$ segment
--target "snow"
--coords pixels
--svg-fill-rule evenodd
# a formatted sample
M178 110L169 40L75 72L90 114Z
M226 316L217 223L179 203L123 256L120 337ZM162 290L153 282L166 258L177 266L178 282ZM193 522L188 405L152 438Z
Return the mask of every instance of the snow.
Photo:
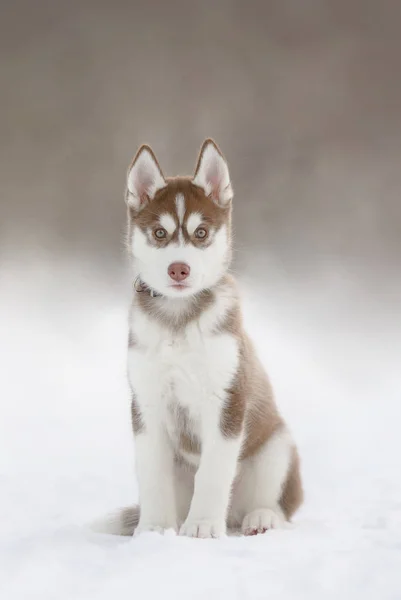
M354 310L350 311L348 291L335 298L329 285L317 294L300 288L295 296L279 285L270 290L246 284L246 319L271 375L280 405L297 439L303 462L306 502L291 528L251 538L231 536L221 540L193 540L170 535L145 534L138 538L121 538L94 533L89 526L93 520L135 501L137 492L133 467L134 450L130 427L128 393L125 380L126 312L129 291L99 284L98 273L79 272L77 265L64 266L57 286L55 272L48 266L29 274L28 269L12 264L3 274L1 286L0 479L1 484L0 597L8 600L164 598L185 599L332 599L401 599L401 462L399 357L400 349L399 322L389 309L381 315L352 289Z

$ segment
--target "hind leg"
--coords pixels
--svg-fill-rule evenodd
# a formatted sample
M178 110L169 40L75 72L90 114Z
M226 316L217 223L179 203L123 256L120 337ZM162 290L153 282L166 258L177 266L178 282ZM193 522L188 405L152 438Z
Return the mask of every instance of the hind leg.
M298 464L293 462L295 449L290 434L284 428L277 431L262 447L257 454L242 461L240 471L233 488L232 502L229 517L229 524L240 526L244 535L254 535L258 533L263 533L269 529L280 528L295 510L302 500L302 490L299 475ZM294 479L294 464L298 474L298 480ZM297 495L299 500L297 505Z

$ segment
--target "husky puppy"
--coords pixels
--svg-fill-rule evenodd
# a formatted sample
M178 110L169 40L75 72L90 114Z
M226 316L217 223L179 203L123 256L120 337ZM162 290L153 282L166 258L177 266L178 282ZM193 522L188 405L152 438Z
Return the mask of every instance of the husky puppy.
M229 273L232 250L231 217L233 193L227 163L215 142L209 139L203 143L193 177L165 177L151 148L142 145L128 170L126 197L128 212L128 245L135 283L129 323L128 374L132 397L132 422L135 439L139 505L122 511L115 533L127 534L174 529L181 535L204 538L223 536L228 526L241 528L244 535L254 535L283 525L299 507L303 498L297 450L276 405L268 378L243 327L240 302L235 281Z

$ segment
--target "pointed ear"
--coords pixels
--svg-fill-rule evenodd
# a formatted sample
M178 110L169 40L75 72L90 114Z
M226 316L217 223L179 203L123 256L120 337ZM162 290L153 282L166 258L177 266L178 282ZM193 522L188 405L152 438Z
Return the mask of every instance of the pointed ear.
M200 152L196 169L193 181L194 184L203 188L206 195L211 197L219 206L226 206L231 200L233 196L233 191L231 185L229 172L227 164L222 153L216 144L212 139L207 139L203 144Z
M153 152L150 147L146 145L142 145L138 151L128 170L127 181L127 192L126 199L128 206L138 211L146 205L146 203L153 199L157 191L165 186L166 182L157 160Z

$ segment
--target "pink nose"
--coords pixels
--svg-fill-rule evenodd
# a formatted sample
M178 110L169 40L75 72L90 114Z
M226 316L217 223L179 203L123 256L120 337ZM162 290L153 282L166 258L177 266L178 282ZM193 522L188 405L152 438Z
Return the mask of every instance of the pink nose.
M168 273L171 278L176 282L180 282L184 280L189 276L190 272L190 267L184 263L180 263L176 262L171 264L168 268Z

